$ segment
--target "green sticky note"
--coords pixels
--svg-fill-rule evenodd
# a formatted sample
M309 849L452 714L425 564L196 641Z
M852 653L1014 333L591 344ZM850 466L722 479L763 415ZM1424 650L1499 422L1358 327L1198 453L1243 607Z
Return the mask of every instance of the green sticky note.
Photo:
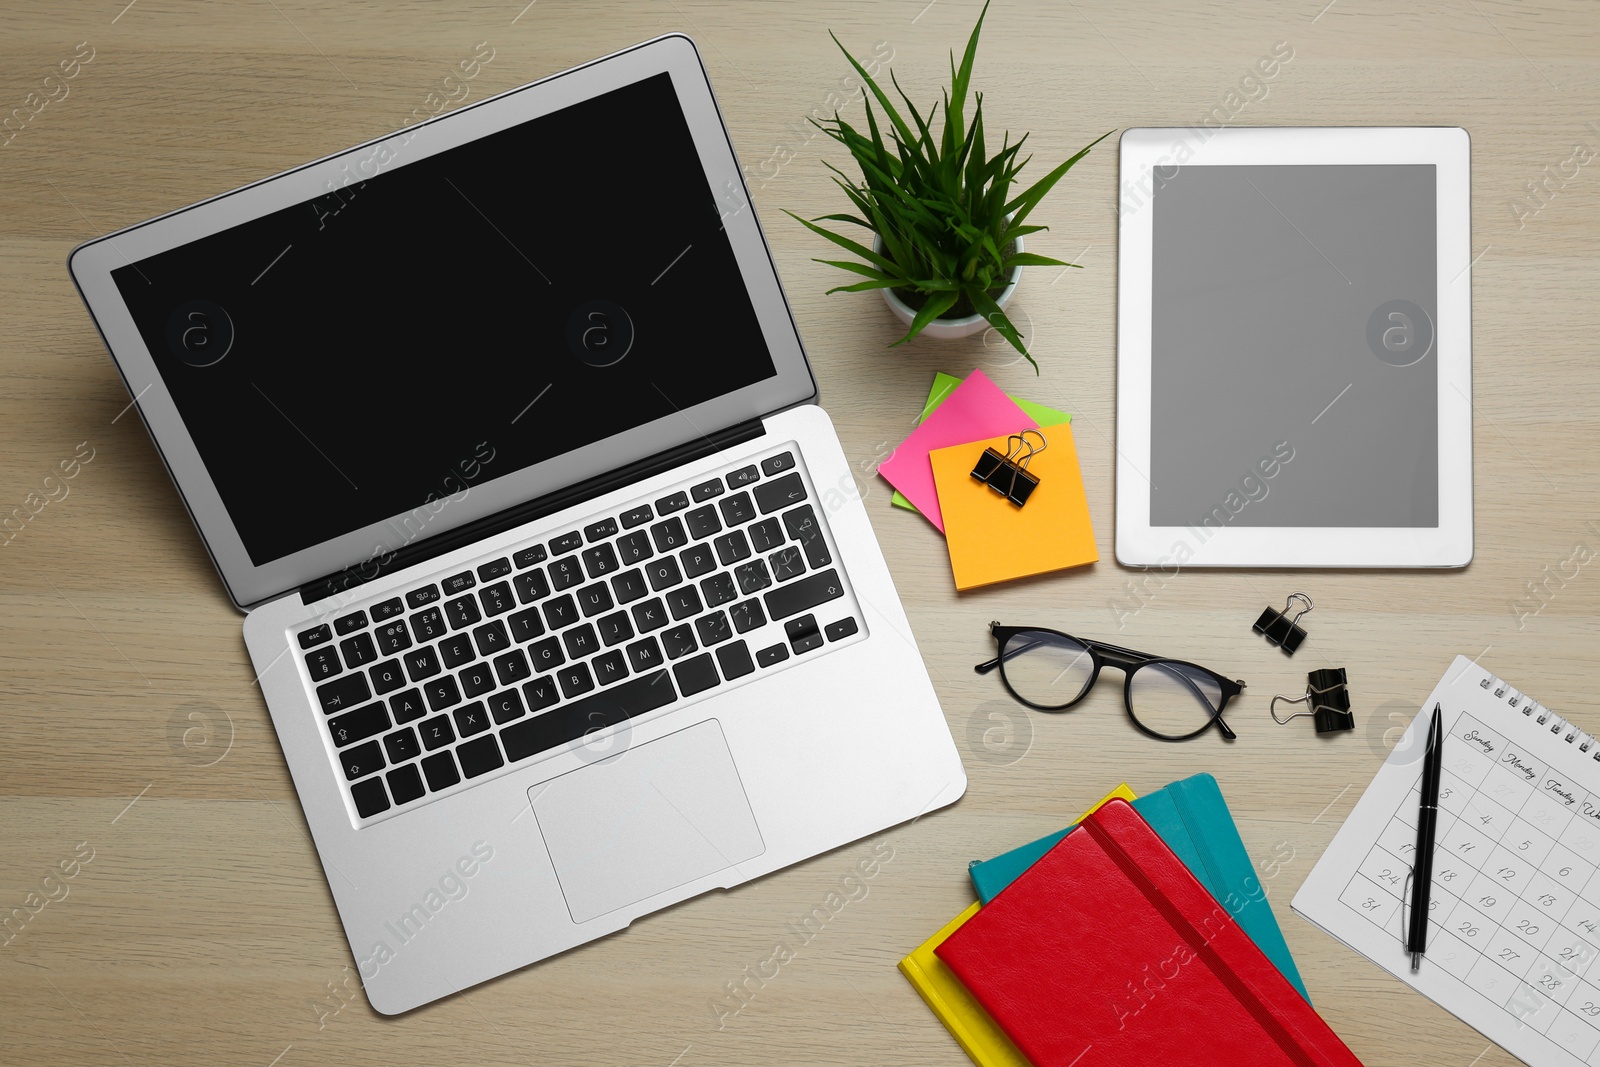
M919 418L919 423L924 420L946 400L963 379L937 371L927 402ZM1029 401L1012 397L1013 401L1039 426L1057 425L1072 421L1069 414ZM909 500L897 490L892 493L891 504L907 510L917 510Z

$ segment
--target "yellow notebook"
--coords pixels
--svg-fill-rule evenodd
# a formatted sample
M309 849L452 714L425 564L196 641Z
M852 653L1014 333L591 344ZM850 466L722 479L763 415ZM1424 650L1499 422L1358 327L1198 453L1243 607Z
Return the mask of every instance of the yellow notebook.
M1049 445L1031 458L1026 469L1040 480L1024 507L1015 506L984 483L971 477L971 470L988 446L1005 455L1008 438L1002 437L934 450L929 453L956 588L962 590L1097 561L1098 554L1070 424L1041 428Z
M934 953L934 949L979 911L981 904L975 902L900 962L899 969L978 1067L1030 1067L1030 1063L965 988L956 976ZM1124 782L1087 810L1085 816L1114 798L1135 800L1135 793Z

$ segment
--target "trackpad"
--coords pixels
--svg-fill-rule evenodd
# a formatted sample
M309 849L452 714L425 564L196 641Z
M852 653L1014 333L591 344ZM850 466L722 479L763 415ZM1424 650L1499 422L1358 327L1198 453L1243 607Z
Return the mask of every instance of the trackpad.
M759 856L765 847L718 721L709 720L539 785L528 793L573 920L581 923Z

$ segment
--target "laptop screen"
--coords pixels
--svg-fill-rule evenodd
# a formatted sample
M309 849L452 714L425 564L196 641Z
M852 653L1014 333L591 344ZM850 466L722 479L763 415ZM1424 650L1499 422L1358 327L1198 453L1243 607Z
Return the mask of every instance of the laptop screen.
M773 376L776 370L669 76L663 73L406 165L404 142L375 174L311 200L115 269L111 272L253 563L257 566L567 452Z

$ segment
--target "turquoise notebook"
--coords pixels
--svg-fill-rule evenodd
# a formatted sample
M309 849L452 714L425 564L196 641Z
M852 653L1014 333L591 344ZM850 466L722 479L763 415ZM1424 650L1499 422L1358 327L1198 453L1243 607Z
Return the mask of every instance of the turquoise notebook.
M1160 790L1137 798L1131 804L1214 897L1228 909L1240 926L1309 1003L1309 997L1215 778L1205 772L1173 783ZM988 860L972 864L968 871L981 902L985 905L1076 827L1068 828Z

